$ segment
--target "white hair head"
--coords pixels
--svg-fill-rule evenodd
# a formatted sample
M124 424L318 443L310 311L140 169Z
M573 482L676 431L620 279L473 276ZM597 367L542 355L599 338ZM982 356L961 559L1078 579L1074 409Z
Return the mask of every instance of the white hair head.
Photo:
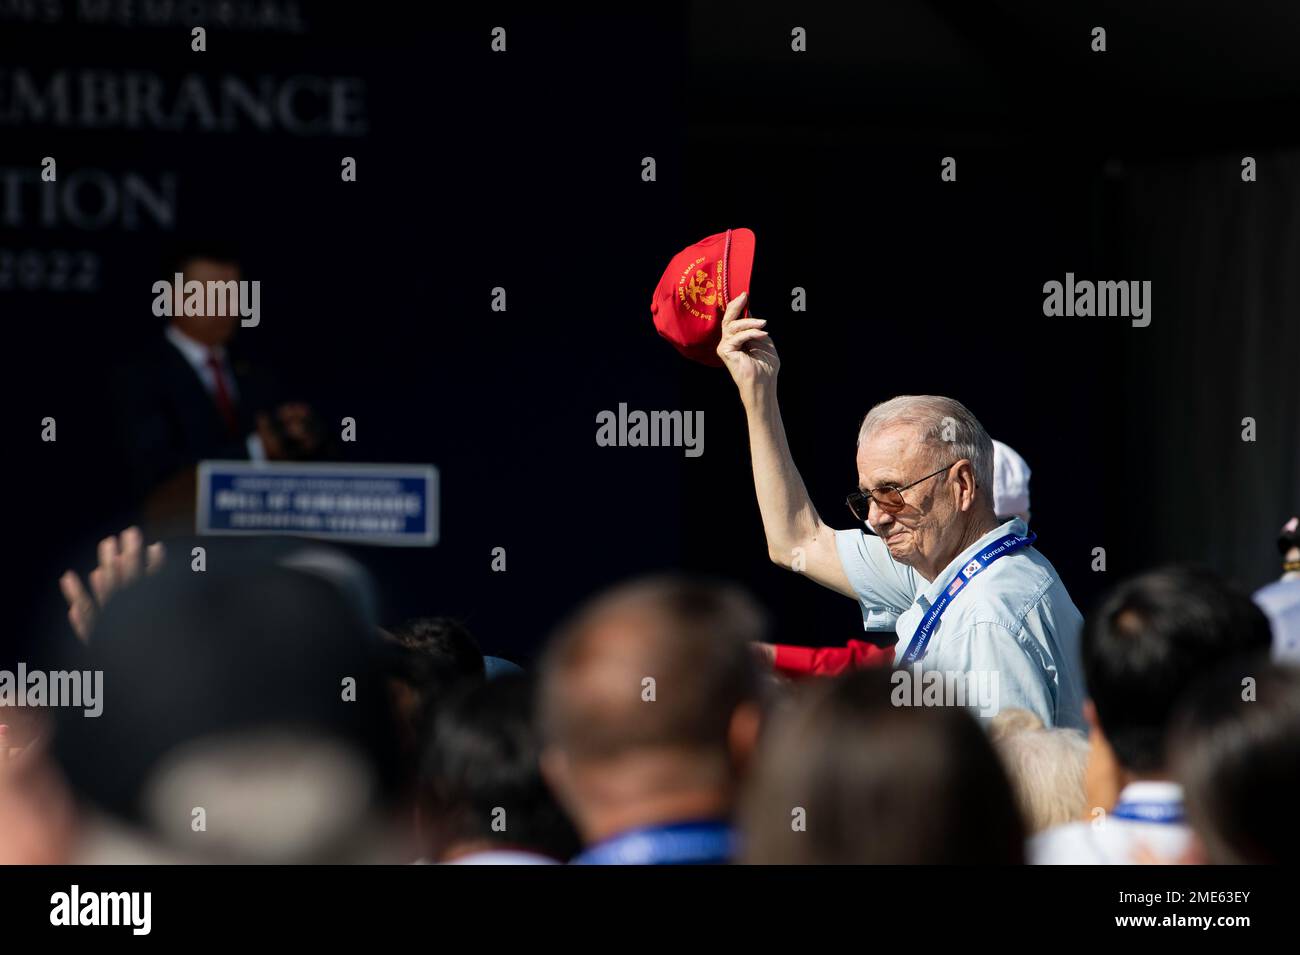
M859 448L872 435L887 428L906 425L915 428L920 441L933 447L936 461L945 454L953 460L968 459L971 463L977 485L983 493L991 496L993 487L994 450L992 441L982 425L964 405L952 398L930 395L902 395L877 404L866 415L859 430L858 443Z
M1084 780L1089 746L1084 736L1076 730L1065 728L1016 728L1004 725L1003 734L991 740L1006 769L1031 834L1078 819L1084 813L1086 798Z

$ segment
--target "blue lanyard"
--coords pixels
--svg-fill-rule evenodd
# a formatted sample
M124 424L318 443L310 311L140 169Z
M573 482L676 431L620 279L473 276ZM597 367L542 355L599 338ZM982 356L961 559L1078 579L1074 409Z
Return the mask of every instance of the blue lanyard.
M904 654L902 663L911 665L924 656L935 626L947 606L968 582L997 560L1031 544L1036 540L1036 534L1031 533L1026 536L1009 534L993 542L965 565L946 585L919 624Z
M1141 822L1160 824L1183 824L1185 817L1181 803L1145 802L1130 802L1117 805L1111 815L1115 818Z
M726 822L704 821L638 829L612 837L590 848L573 860L574 864L615 865L692 864L726 863L732 861L736 853L737 843L735 831Z

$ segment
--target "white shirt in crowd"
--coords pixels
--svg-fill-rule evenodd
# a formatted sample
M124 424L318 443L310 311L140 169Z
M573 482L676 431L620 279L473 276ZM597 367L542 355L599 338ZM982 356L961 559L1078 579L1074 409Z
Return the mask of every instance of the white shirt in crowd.
M1030 864L1133 864L1143 862L1175 863L1181 861L1192 844L1192 832L1181 819L1183 807L1182 787L1176 783L1163 781L1140 781L1125 786L1113 811L1094 820L1074 822L1055 827L1030 839L1028 855Z
M1300 663L1300 576L1292 577L1285 576L1280 580L1276 581L1255 592L1253 599L1269 619L1273 640L1273 658L1279 662L1291 664Z

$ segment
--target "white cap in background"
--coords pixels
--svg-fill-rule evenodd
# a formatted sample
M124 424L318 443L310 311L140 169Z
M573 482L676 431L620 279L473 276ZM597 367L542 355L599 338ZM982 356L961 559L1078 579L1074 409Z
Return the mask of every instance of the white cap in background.
M1000 441L993 440L994 456L993 502L996 516L1003 518L1018 516L1028 524L1030 516L1029 480L1031 475L1030 467L1016 451Z

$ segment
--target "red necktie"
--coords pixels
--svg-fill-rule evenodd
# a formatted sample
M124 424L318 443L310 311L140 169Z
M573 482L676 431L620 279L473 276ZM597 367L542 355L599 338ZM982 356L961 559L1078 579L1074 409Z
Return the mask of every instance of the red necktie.
M218 411L225 425L228 438L233 438L238 435L239 425L235 406L226 384L222 362L215 354L209 352L207 362L208 367L212 371L215 381L214 400Z

